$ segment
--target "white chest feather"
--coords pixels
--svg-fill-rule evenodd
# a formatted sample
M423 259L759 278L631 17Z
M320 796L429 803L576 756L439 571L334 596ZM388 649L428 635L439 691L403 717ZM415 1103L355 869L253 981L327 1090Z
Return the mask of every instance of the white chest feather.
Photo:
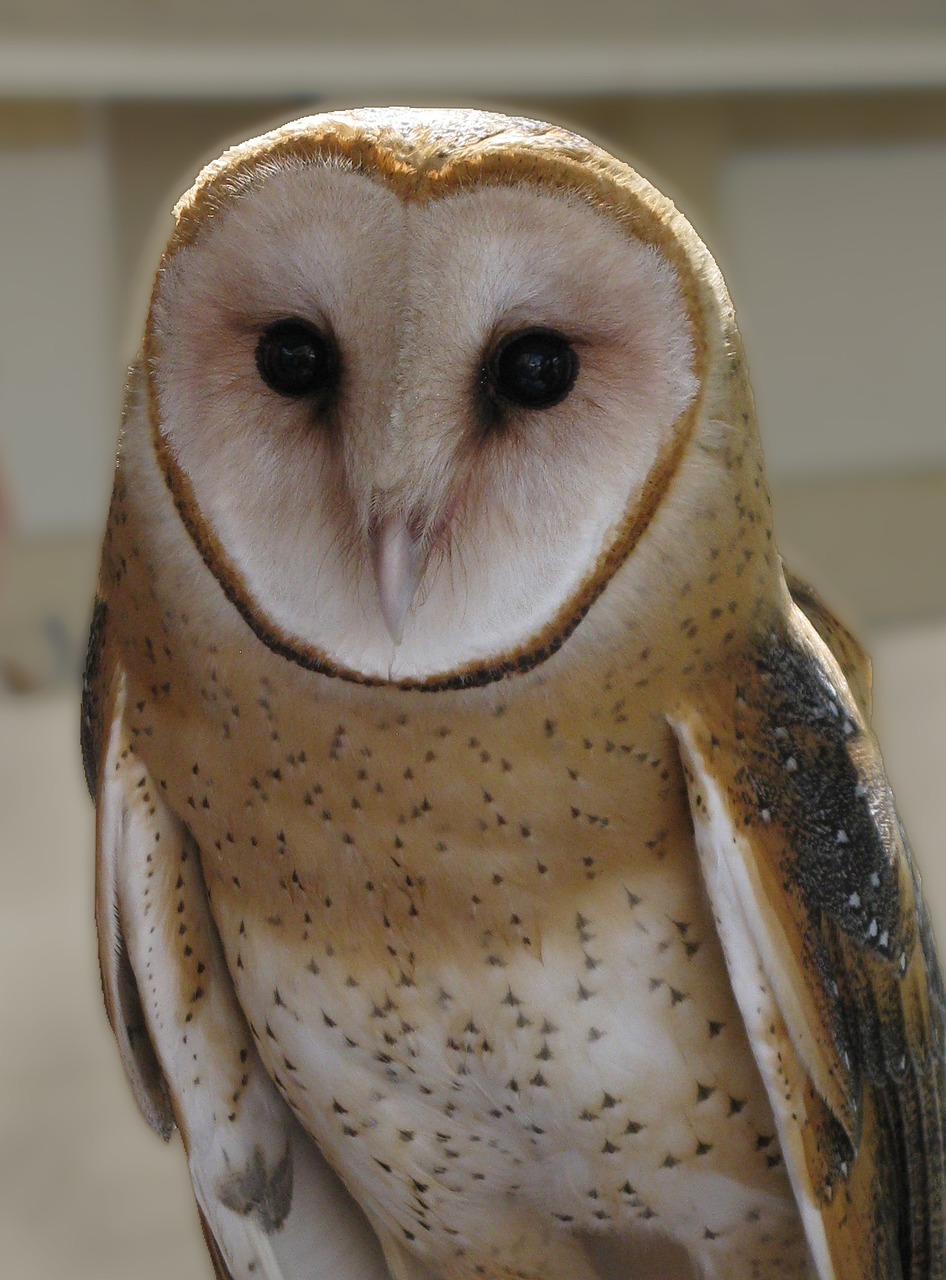
M590 885L564 916L555 909L539 924L540 942L505 939L471 921L456 923L455 946L402 951L403 939L389 929L375 968L366 963L364 942L310 925L306 960L294 945L291 958L274 945L274 925L262 921L231 942L240 995L269 1068L294 1109L344 1177L389 1229L439 1249L472 1249L471 1220L486 1230L513 1201L553 1229L634 1232L673 1222L675 1236L734 1233L753 1215L785 1216L789 1197L772 1120L722 968L714 935L698 898L681 914L685 876L660 895L657 880L628 866L624 875Z

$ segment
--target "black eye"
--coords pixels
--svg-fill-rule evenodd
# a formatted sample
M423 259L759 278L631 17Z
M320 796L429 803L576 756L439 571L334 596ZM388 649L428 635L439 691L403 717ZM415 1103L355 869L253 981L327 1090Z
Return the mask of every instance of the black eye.
M265 384L280 395L296 398L331 391L337 383L338 361L334 343L306 321L293 319L279 320L267 327L260 337L255 354L257 370Z
M578 356L573 347L560 335L546 330L531 330L511 336L501 344L487 366L487 378L494 391L504 399L525 408L542 409L558 403L568 395L575 383L579 368Z

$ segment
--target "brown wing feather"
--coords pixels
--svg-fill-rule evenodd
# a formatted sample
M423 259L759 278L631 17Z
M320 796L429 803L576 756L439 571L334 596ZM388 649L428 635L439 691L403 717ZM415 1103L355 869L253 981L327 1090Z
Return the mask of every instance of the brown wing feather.
M107 607L102 596L96 596L89 631L86 662L83 675L80 723L80 739L85 779L90 794L94 799L97 788L103 744L103 725L106 720L104 706L108 681L108 665L105 659L105 644Z
M812 586L786 568L785 578L795 605L803 612L832 653L865 716L869 719L872 711L872 665L869 656L857 638L835 614Z
M255 1274L271 1280L295 1280L323 1272L341 1280L383 1280L387 1275L378 1239L311 1139L298 1127L253 1047L253 1039L237 1001L210 911L198 852L184 824L171 811L135 747L124 717L129 676L116 666L102 710L107 722L90 730L103 739L95 767L97 808L97 911L103 984L110 1016L131 1088L146 1119L166 1137L176 1121L181 1131L202 1223L218 1280L250 1280Z
M946 1276L946 1203L944 1019L943 987L918 880L861 701L855 698L827 646L800 612L788 624L730 666L727 677L681 714L678 729L690 775L693 819L707 828L703 792L715 787L723 817L717 820L716 853L731 864L753 937L787 1028L786 1051L806 1075L807 1096L785 1122L796 1127L799 1184L808 1187L820 1213L835 1274L840 1279L941 1280Z
M118 869L116 860L122 816L120 798L104 785L106 778L105 762L114 735L117 731L124 685L108 641L108 613L104 600L99 596L94 607L83 686L81 717L81 744L87 784L96 805L96 851L95 908L98 937L100 974L106 1009L135 1099L147 1122L164 1140L169 1140L175 1125L165 1080L148 1030L136 979L129 958L118 905Z

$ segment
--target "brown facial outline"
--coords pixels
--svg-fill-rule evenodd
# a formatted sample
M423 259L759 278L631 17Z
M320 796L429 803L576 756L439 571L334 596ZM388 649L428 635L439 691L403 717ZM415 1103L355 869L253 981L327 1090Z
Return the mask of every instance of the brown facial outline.
M719 314L719 300L706 271L709 255L675 207L632 169L580 137L550 126L530 134L517 121L492 115L498 129L452 149L421 121L403 132L374 125L369 113L321 117L317 129L301 120L237 148L209 166L177 207L177 225L160 264L144 338L148 415L157 460L182 521L206 565L247 625L267 648L306 669L364 685L428 691L477 687L532 670L557 652L574 631L647 530L678 469L702 407L711 360L706 316ZM198 240L212 218L267 176L265 166L274 162L307 166L337 162L388 187L406 201L423 203L478 186L530 186L539 193L580 195L590 206L614 219L630 235L660 251L678 278L692 336L698 392L673 429L646 478L639 501L628 510L579 587L543 628L515 649L494 659L476 659L455 669L422 678L389 679L367 675L333 660L317 647L285 633L260 614L258 603L200 509L189 477L172 454L163 435L153 369L161 355L152 317L161 273L178 251Z

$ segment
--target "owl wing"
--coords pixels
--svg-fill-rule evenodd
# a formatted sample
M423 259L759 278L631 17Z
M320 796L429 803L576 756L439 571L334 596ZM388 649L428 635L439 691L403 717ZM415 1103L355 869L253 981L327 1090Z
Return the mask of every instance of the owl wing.
M919 880L864 711L817 627L796 607L785 625L733 663L712 687L702 689L671 718L681 751L700 861L735 993L775 1115L782 1148L820 1280L942 1280L946 1275L946 1073L944 1069L946 1001Z
M783 566L788 587L794 603L804 614L832 653L864 715L869 718L872 710L872 667L870 658L857 638L836 616L812 586Z
M342 1280L385 1280L388 1276L376 1238L356 1205L289 1111L263 1066L236 998L208 906L198 852L187 829L169 808L136 748L125 722L126 679L119 666L108 664L106 604L96 605L83 703L83 753L97 812L96 904L102 977L108 1013L132 1090L147 1121L167 1140L176 1122L184 1141L200 1217L218 1280L310 1280L327 1274Z

